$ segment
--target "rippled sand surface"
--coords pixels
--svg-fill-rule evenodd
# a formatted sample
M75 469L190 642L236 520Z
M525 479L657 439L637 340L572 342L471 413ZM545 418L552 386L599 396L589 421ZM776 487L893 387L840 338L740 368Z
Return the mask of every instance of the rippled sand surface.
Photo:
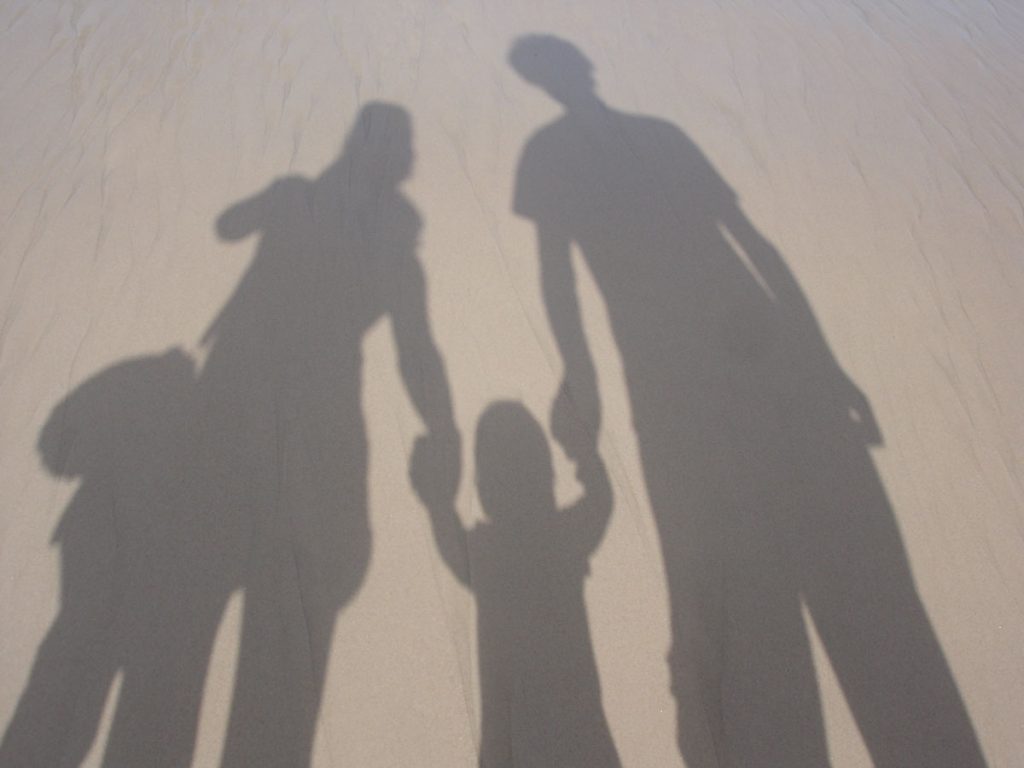
M474 766L1016 765L1024 752L1024 403L1024 10L1009 0L575 2L4 2L0 8L0 639L0 765Z

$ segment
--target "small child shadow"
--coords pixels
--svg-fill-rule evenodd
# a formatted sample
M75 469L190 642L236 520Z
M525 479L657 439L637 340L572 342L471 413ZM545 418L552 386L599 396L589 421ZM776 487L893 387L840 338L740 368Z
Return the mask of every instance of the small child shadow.
M600 686L584 601L584 583L589 571L589 560L603 537L612 509L612 494L606 471L593 442L587 437L572 452L584 492L582 498L567 509L557 509L554 493L552 459L545 433L527 409L517 402L499 402L489 406L478 422L476 437L477 490L487 519L467 529L457 517L449 484L436 482L446 474L431 466L427 443L417 444L412 461L412 481L429 511L437 547L456 577L473 592L477 605L478 660L482 702L480 765L489 768L500 766L620 766L601 702Z

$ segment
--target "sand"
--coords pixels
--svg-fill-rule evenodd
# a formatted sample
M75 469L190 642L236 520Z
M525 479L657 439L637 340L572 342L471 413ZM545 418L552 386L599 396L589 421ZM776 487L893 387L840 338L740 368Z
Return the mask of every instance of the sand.
M557 765L701 766L1018 765L1024 752L1024 545L1024 353L1024 14L1012 1L523 3L8 1L0 13L0 765L422 766Z

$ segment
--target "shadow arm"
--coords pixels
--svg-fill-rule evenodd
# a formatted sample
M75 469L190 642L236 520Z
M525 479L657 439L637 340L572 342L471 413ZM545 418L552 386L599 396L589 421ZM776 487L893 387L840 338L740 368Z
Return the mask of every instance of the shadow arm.
M819 326L801 288L776 249L753 225L739 207L733 204L727 207L721 219L721 223L747 256L750 262L782 310L797 319L803 328L812 329L821 336Z
M412 484L427 509L434 541L439 554L456 579L465 586L470 587L469 560L467 546L467 532L456 511L453 493L445 480L446 471L436 465L449 452L436 446L435 439L429 436L422 436L416 440L410 462L410 476Z
M427 311L425 279L418 261L410 257L397 267L399 274L392 276L399 284L389 304L400 372L405 387L429 434L438 435L450 435L456 433L450 389L443 362L432 335Z
M605 465L596 449L586 450L584 456L577 458L577 477L584 489L583 496L565 512L577 540L583 544L588 555L594 552L602 539L609 523L613 506L613 493Z
M274 185L250 197L236 203L223 212L218 218L216 224L217 235L222 241L236 241L249 236L261 228L266 217L266 213L272 193Z
M818 349L827 359L823 364L832 370L833 380L838 382L853 419L868 445L878 445L882 443L881 433L869 401L862 391L847 375L833 355L810 305L796 279L774 246L760 234L738 206L730 205L721 219L721 223L742 249L772 295L783 315L799 333L805 349Z
M596 435L600 428L601 412L595 367L584 330L571 258L570 239L558 229L539 225L538 230L538 248L540 256L542 291L548 319L563 366L563 379L552 409L552 430L555 437L565 447L569 456L577 459L571 447L575 442L570 438L574 413L584 420L590 432Z
M397 265L397 274L391 276L397 289L389 302L401 376L409 395L427 430L416 440L410 462L410 473L412 484L429 513L433 536L440 555L458 580L468 586L469 578L466 532L457 514L454 502L461 475L461 441L455 424L449 384L442 359L431 333L427 308L425 279L419 262L414 258L407 258Z

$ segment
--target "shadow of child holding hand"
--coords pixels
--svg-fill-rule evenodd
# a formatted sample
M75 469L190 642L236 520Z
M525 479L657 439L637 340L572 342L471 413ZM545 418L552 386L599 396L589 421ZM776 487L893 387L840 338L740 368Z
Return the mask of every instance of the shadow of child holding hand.
M438 465L436 447L423 440L417 444L411 463L412 482L429 510L436 546L456 577L475 594L477 608L479 676L482 700L480 766L619 766L619 761L601 704L600 688L583 595L589 560L603 537L611 512L612 494L606 471L591 438L579 430L569 453L577 462L578 477L585 491L581 499L566 510L556 508L551 454L541 426L519 402L500 402L490 405L479 420L476 436L477 488L487 520L467 529L455 513L453 476Z

